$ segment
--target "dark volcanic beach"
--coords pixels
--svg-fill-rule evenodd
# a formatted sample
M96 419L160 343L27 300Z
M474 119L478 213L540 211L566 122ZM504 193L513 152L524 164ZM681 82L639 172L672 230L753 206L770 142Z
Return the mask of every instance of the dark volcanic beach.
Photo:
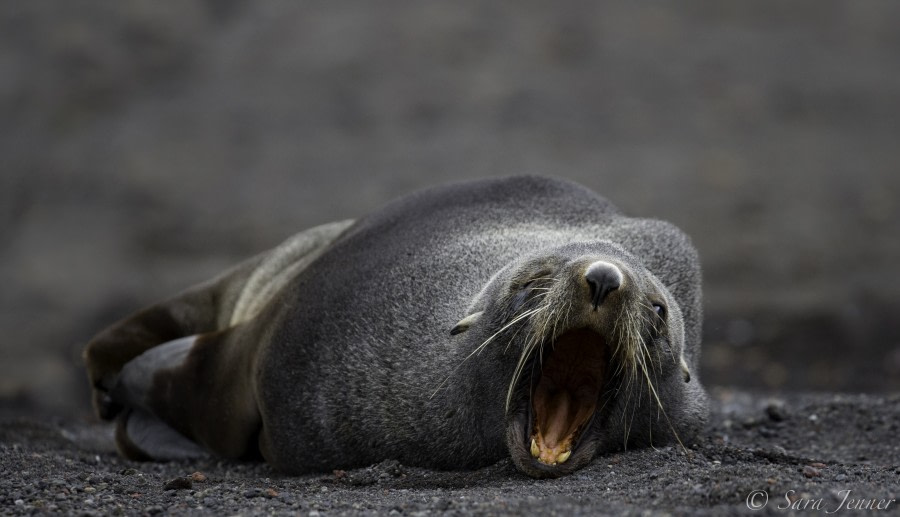
M710 430L685 449L675 446L622 452L597 458L589 467L557 480L534 480L516 471L509 459L477 471L453 472L426 470L388 461L362 469L295 477L282 476L261 463L238 463L215 460L179 463L138 463L122 460L112 452L110 429L90 423L5 416L0 419L0 507L8 514L58 513L89 515L188 513L259 515L281 514L460 515L662 515L683 514L716 516L738 514L777 515L804 504L807 511L856 514L852 506L881 504L885 509L865 511L869 515L897 513L900 448L896 439L900 426L900 396L797 394L775 399L746 392L716 389Z

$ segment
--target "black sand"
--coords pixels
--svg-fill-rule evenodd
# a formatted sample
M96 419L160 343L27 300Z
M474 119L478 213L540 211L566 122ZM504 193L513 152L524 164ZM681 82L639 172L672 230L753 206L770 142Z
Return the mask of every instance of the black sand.
M534 480L519 474L508 460L474 472L439 472L410 467L389 461L363 469L300 477L283 477L263 464L211 460L185 463L135 463L119 459L111 450L109 429L95 424L6 416L0 422L0 512L18 515L49 512L73 514L139 514L174 513L263 515L268 514L426 514L655 515L681 514L718 515L758 513L768 515L785 513L790 505L805 505L805 514L823 514L827 511L872 515L895 514L900 506L900 448L896 439L900 428L900 396L821 394L793 395L778 400L743 392L714 389L714 412L709 430L685 451L678 447L629 451L598 458L588 467L571 476L555 480ZM747 502L762 504L766 496L751 493L766 490L769 504L761 511L750 511ZM847 506L880 505L882 510L855 511Z

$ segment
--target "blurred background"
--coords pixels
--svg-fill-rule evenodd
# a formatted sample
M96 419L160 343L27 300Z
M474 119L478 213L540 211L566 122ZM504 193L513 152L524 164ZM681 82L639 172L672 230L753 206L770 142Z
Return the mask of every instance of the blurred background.
M462 179L525 173L552 175L576 180L604 194L630 214L668 219L690 233L704 260L706 319L702 377L705 383L763 390L887 391L900 389L900 3L888 1L764 0L735 3L707 0L609 5L599 2L365 2L209 0L180 2L79 0L65 1L3 1L0 19L0 407L81 416L90 405L79 352L93 334L120 317L196 283L308 226L367 214L393 198L422 187Z

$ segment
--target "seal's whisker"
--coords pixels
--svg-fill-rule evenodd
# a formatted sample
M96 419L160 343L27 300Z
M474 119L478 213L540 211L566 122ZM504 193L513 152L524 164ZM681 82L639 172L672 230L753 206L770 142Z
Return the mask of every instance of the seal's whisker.
M525 345L516 366L510 386L508 390L506 404L506 410L508 411L513 390L523 370L528 357L530 357L532 351L536 345L535 340L536 335L534 331L531 331L526 338Z
M623 349L623 363L627 363L628 370L625 379L628 384L637 386L636 400L632 400L633 390L627 390L628 396L623 414L624 440L625 448L631 433L631 429L634 423L635 414L642 402L644 390L642 383L635 382L640 378L640 374L644 372L646 368L645 359L643 355L643 341L641 335L641 328L634 311L628 311L623 308L621 312L622 316L621 337L621 341ZM628 417L629 405L630 407L630 417L626 422L624 418Z
M656 356L656 359L658 363L662 364L663 358L660 352L660 346L653 346L654 352ZM671 346L667 346L665 347L673 361L673 364L677 366L677 361L674 356Z
M668 425L674 436L683 450L687 450L670 420L667 414L660 398L644 365L644 376L647 382L648 387L659 408L666 420Z
M504 410L509 411L509 407L511 402L513 392L518 380L520 377L528 358L536 345L535 345L533 340L529 340L524 349L516 366L508 391Z
M549 314L544 314L540 321L533 326L533 330L529 335L510 382L507 395L506 406L507 412L511 403L515 387L518 383L525 366L536 349L538 350L538 356L542 361L544 342L548 336L547 329L553 321L554 333L553 337L555 337L556 327L558 320L559 310L553 308L549 302L542 307L550 310Z
M644 382L638 383L638 400L631 408L631 418L625 421L628 415L628 407L632 402L630 395L632 390L628 391L629 395L626 399L623 417L623 440L626 447L636 408L643 397L644 383L652 402L656 402L658 414L662 414L679 445L684 446L669 418L655 385L653 378L657 376L657 372L651 359L649 350L642 335L642 323L650 323L639 311L622 311L614 326L614 330L620 335L622 344L619 348L622 356L622 362L628 364L620 364L617 373L627 367L627 374L624 378L630 383L642 378ZM639 306L651 308L642 302L638 301ZM659 358L657 349L657 360Z
M631 406L631 412L630 417L627 422L624 426L623 447L626 451L628 446L628 441L631 434L631 428L633 424L634 420L634 416L636 412L642 398L642 390L638 392L638 398L636 402ZM628 400L631 404L631 396L632 394L629 389L629 396ZM628 406L626 404L626 412ZM622 417L626 416L624 413Z
M678 365L678 361L671 346L666 348L674 364ZM649 319L643 314L639 315L648 325L653 326L657 323ZM652 306L646 304L642 302L639 302L641 305L649 310L653 310ZM657 352L659 347L654 347L657 348Z
M624 443L627 443L627 435L628 433L626 423L626 419L627 409L630 402L631 390L624 389L625 393L626 393L624 403L621 420L624 433L623 439ZM628 384L627 378L623 376L620 380L616 388L616 394L617 396L624 390L622 389L627 387L624 385Z
M458 370L468 360L479 353L492 341L510 327L521 320L545 310L545 305L537 308L526 311L513 319L471 352L445 377L428 399L432 399L437 393Z
M508 389L506 404L505 405L508 412L514 390L514 389L517 384L523 370L528 360L535 348L542 350L543 342L543 336L539 344L537 340L539 334L536 331L531 333L518 362Z
M638 317L645 325L650 326L655 326L657 322L649 318L643 313L639 313L636 317Z
M550 300L543 300L546 302L536 308L532 316L539 314L546 310L551 308ZM507 343L507 345L504 349L504 351L508 350L510 345L514 342L514 338L511 338ZM536 299L541 299L546 298L548 293L543 293L536 296ZM527 345L527 338L526 343Z
M504 349L504 353L509 350L510 345L514 342L521 332L521 331L527 326L523 325L517 328L515 332L509 339L505 348Z
M517 316L488 338L473 351L466 359L479 352L485 348L486 346L510 327L516 323L543 310L542 306L537 308L528 310Z
M489 343L513 325L523 320L539 314L547 309L547 305L541 305L541 306L528 310L514 318L493 335L488 338L487 340L477 347L475 351L479 352L485 348ZM507 344L508 349L509 344Z

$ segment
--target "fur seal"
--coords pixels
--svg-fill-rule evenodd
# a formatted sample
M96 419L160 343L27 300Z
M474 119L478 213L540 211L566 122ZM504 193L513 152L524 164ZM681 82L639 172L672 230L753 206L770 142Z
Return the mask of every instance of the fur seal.
M208 452L235 458L260 457L286 474L365 466L389 458L410 465L442 469L474 469L510 456L519 470L533 477L557 477L587 465L595 456L620 449L691 440L707 419L708 401L697 375L701 320L701 280L698 256L686 235L668 222L626 217L606 199L578 185L562 180L528 176L476 181L432 188L401 198L368 217L313 228L209 281L114 324L89 342L84 355L98 415L117 421L116 441L121 454L136 459L190 458Z

